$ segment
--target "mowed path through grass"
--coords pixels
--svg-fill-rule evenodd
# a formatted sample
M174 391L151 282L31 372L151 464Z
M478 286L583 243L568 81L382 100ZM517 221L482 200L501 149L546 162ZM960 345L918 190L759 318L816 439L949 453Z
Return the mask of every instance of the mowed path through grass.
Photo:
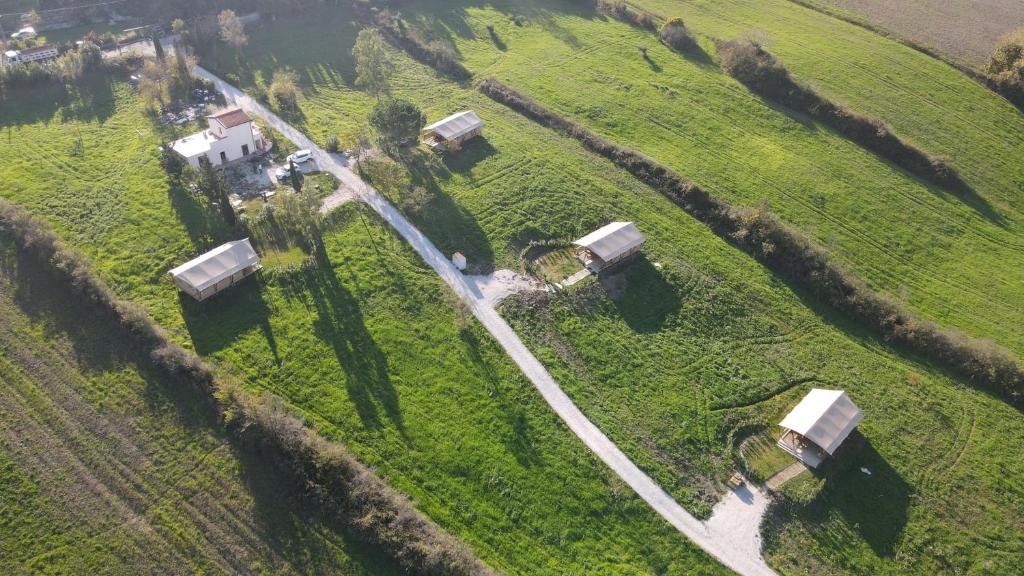
M151 574L329 573L343 575L399 574L399 570L373 549L344 535L293 488L281 472L236 449L220 434L221 425L211 407L178 383L154 374L143 360L129 352L131 346L110 321L84 308L33 263L22 260L7 241L0 241L0 492L0 572L11 575L112 573Z
M452 41L468 67L482 77L493 76L617 142L640 150L735 204L755 205L765 199L772 210L810 234L844 264L875 287L906 300L927 317L1024 353L1024 335L1017 328L1024 320L1024 248L1020 192L1024 177L1024 118L1008 104L958 73L896 43L874 38L875 47L864 55L840 41L799 46L818 58L810 65L846 73L828 83L804 72L810 66L786 48L780 31L769 45L799 77L823 86L824 91L860 111L884 118L901 134L933 153L949 155L983 199L973 203L921 182L826 128L766 103L723 73L708 54L681 56L660 45L654 35L604 17L570 2L539 1L524 3L496 2L485 8L468 3L430 2L403 14L429 37ZM684 4L650 5L666 15L682 14L695 32L730 39L759 24L749 10L725 2L708 15ZM890 103L904 83L887 79L912 69L915 57L924 60L914 78L935 89L900 95L901 108L887 107L847 88L848 83L869 90L882 90ZM806 11L811 22L793 24L798 31L824 16L797 7L795 15L768 4L768 22L781 29ZM871 73L852 79L845 67L861 72L866 58L903 58L878 71L883 64L871 61ZM845 23L832 35L857 39L866 32ZM526 25L516 25L510 18L525 15ZM649 60L642 58L639 47L648 47ZM493 23L497 40L485 28ZM704 40L704 49L713 53L711 42Z
M293 270L267 262L262 283L255 279L203 305L179 297L165 275L172 266L236 234L225 228L216 212L171 188L158 163L158 136L128 86L115 81L100 90L95 105L45 98L13 98L3 103L1 151L5 158L0 193L52 222L66 239L94 260L101 275L121 294L144 306L182 342L254 388L272 390L304 413L320 431L345 443L359 459L376 467L387 481L413 498L428 516L469 543L491 566L510 574L608 573L613 574L723 574L724 570L697 549L608 472L562 424L486 333L461 316L435 274L364 207L344 206L325 239L329 257L312 269Z
M488 122L485 138L442 160L427 154L413 153L404 166L367 168L375 184L401 206L410 185L425 187L430 201L406 213L444 251L463 250L473 267L517 267L519 251L528 239L571 240L612 219L634 219L649 238L644 258L604 286L539 302L529 297L511 301L502 311L567 392L602 430L691 510L705 513L721 489L720 481L732 470L730 433L775 423L810 385L847 388L869 416L862 427L870 445L834 483L809 483L798 495L811 503L782 511L768 547L777 564L794 573L814 572L823 562L847 564L851 573L896 570L896 557L913 559L922 574L942 571L944 558L955 557L955 566L1013 566L1022 558L1017 539L989 548L993 535L1018 533L1019 522L999 511L1016 509L1020 483L1024 470L1013 454L1012 443L997 440L1004 429L1019 438L1018 414L996 399L966 388L927 367L901 358L878 341L822 311L656 193L570 140L540 127L468 88L440 80L429 70L392 51L398 70L393 82L395 95L414 100L433 119L471 107ZM247 53L260 68L265 57L298 70L322 68L340 51L324 17L294 23L319 41L287 62L272 47L294 36L287 27L265 32L264 45ZM326 118L337 100L351 109L359 95L348 85L308 80L300 106L305 118ZM355 114L309 129L319 139L359 123ZM988 419L969 439L963 429L965 406ZM873 481L859 479L861 465L874 469ZM362 94L367 112L374 101ZM529 26L552 26L542 19ZM929 547L945 549L940 558ZM859 515L858 510L887 511Z

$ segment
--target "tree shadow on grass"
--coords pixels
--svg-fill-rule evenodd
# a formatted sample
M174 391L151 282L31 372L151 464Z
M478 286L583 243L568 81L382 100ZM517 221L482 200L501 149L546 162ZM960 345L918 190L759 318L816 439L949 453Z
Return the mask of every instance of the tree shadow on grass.
M135 348L130 337L113 318L70 294L66 286L53 282L53 277L34 262L23 257L8 245L0 246L0 271L14 286L14 300L17 307L34 321L45 323L47 337L68 343L83 374L92 375L133 367L143 379L141 412L135 411L131 416L147 420L173 414L173 423L189 430L190 434L205 433L230 447L230 452L238 463L242 484L252 499L257 539L240 541L246 552L260 559L268 553L294 567L313 567L317 572L330 573L339 568L339 549L342 563L362 574L401 574L399 567L378 547L366 543L352 533L339 518L325 513L320 503L311 499L299 488L288 470L271 464L256 450L241 446L224 433L220 416L210 397L153 366L151 356ZM216 497L183 490L180 495L195 506L202 506ZM109 415L100 407L96 417ZM195 462L192 466L201 467L203 462ZM323 538L309 538L313 533ZM116 460L125 454L114 454Z
M825 522L833 510L841 514L852 529L859 534L879 557L892 557L908 518L912 490L908 484L859 432L855 431L847 440L835 457L814 471L815 476L826 479L823 489L799 514L805 521L814 524ZM835 537L828 529L811 531L826 548L842 549L849 543L834 541ZM870 475L861 472L862 467L870 471Z
M661 329L669 317L681 308L681 300L674 287L666 281L661 271L652 265L643 253L599 275L600 285L617 309L622 318L633 331L643 333L655 332Z
M387 356L379 347L366 327L359 303L337 278L334 266L321 244L316 252L316 267L306 275L307 288L312 298L317 315L312 327L317 337L331 346L339 366L345 372L345 384L350 398L364 425L372 430L383 427L379 412L380 408L401 434L405 435L404 424L397 393L390 379Z
M184 183L176 179L171 179L169 183L168 194L171 206L188 233L194 249L198 252L205 252L227 241L231 235L232 230L227 226L219 212L213 207L208 204L207 199L200 194L193 194Z
M482 342L472 328L462 328L460 332L460 337L471 359L487 380L489 396L493 398L498 405L509 431L505 439L505 445L522 467L541 466L544 462L541 452L537 448L533 436L534 431L522 402L515 398L510 398L502 388L502 381L495 373L494 369L485 358L481 350L486 344Z
M471 140L467 143L459 150L452 152L445 153L443 157L444 166L451 172L461 174L467 174L479 163L494 155L498 152L485 137L481 136Z
M433 242L442 253L449 255L457 251L466 255L473 273L482 274L490 273L494 267L494 253L486 234L479 225L473 215L456 203L454 199L443 191L436 174L437 169L432 167L424 153L415 151L401 159L410 176L411 185L423 187L429 195L429 200L423 208L406 216ZM477 154L485 154L490 145L485 142ZM472 162L472 149L468 160Z
M184 292L179 292L179 301L185 325L197 353L205 356L228 348L242 335L258 326L277 366L281 364L277 342L270 323L271 310L263 296L264 285L258 277L251 277L200 303Z

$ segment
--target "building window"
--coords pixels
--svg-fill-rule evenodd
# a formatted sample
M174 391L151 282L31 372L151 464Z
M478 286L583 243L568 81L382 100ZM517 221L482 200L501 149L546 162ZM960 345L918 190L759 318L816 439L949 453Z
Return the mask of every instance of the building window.
M226 163L227 161L227 157L226 152L222 151L220 153L220 159L222 164Z
M249 149L248 144L244 144L246 145L242 145L242 155L245 156L249 155Z

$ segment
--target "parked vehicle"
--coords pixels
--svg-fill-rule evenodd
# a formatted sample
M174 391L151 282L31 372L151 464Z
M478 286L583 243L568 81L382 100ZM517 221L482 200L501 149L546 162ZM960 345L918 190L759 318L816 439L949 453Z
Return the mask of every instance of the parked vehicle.
M277 180L280 181L286 180L290 178L290 171L288 167L284 166L285 167L280 167L275 170L274 175Z
M36 30L32 27L26 27L19 30L11 35L11 39L16 40L31 38L35 38L37 35Z
M313 160L312 151L308 149L302 149L304 150L299 150L292 154L287 157L287 161L294 162L298 164L303 163L308 161Z

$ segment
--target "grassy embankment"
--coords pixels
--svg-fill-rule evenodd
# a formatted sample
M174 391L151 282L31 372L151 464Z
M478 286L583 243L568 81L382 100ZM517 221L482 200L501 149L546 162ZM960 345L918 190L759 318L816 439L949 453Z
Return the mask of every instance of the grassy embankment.
M225 229L217 214L170 185L158 165L158 136L127 86L116 83L98 87L90 100L14 99L4 103L0 151L6 159L0 193L51 221L63 236L95 261L100 274L122 295L145 306L180 341L256 388L273 391L301 410L322 433L340 440L442 526L466 540L492 566L507 573L720 573L720 569L611 476L562 425L498 348L447 301L441 281L403 244L363 209L346 207L324 236L329 263L313 270L268 271L263 285L252 281L202 306L179 297L164 276L171 266L236 234ZM344 54L352 36L329 34L325 23L321 54ZM367 111L373 99L353 91Z
M542 129L466 88L443 82L399 55L392 55L400 65L394 93L418 102L432 119L471 106L489 122L485 138L442 162L418 159L392 177L372 175L400 205L408 185L427 187L432 201L409 213L443 250L462 249L479 267L514 266L525 238L568 240L612 218L634 219L649 236L646 258L599 289L553 299L541 306L524 299L504 311L587 414L682 501L699 513L718 491L715 480L730 469L728 434L746 424L774 423L810 384L846 388L869 415L862 427L869 445L830 481L801 480L793 497L815 500L781 512L768 545L775 562L797 573L815 570L818 562L847 565L852 572L896 570L907 557L922 574L945 570L947 561L958 567L1013 566L1019 558L1019 541L991 545L994 536L1019 532L1019 522L998 510L1016 508L1020 491L1006 491L1024 472L999 434L1022 435L1017 413L996 399L953 382L930 368L895 355L882 343L818 309L658 195L568 140ZM496 62L515 61L537 75L544 62L557 69L563 45L572 45L581 70L558 73L580 81L573 95L602 94L617 63L632 80L618 82L645 98L640 71L601 51L604 44L641 62L633 30L620 24L551 10L518 9L526 18L519 27L504 13L479 9L453 15L432 4L430 15L407 11L406 17L457 38L468 64L492 50ZM331 57L342 52L318 45L289 50L294 33L278 28L250 56L261 70L288 64L304 73L303 117L328 118L336 100L350 108L357 97ZM844 140L800 125L760 103L709 63L697 64L698 72L725 86L723 100L736 100L789 131L810 131L796 140L819 157L835 147L857 161L844 171L915 189L922 186ZM318 138L359 125L357 114L306 128ZM657 114L694 107L680 87ZM617 126L649 127L653 112L618 120ZM666 70L678 56L651 49L652 59ZM581 104L581 114L619 114L609 106ZM788 141L772 128L760 141L765 146ZM329 35L309 22L298 22L314 39ZM551 80L550 91L564 94L566 80ZM495 23L499 40L490 39L485 24ZM745 173L734 168L725 174L741 180ZM874 474L863 478L858 467L867 466ZM519 59L519 48L532 56Z

